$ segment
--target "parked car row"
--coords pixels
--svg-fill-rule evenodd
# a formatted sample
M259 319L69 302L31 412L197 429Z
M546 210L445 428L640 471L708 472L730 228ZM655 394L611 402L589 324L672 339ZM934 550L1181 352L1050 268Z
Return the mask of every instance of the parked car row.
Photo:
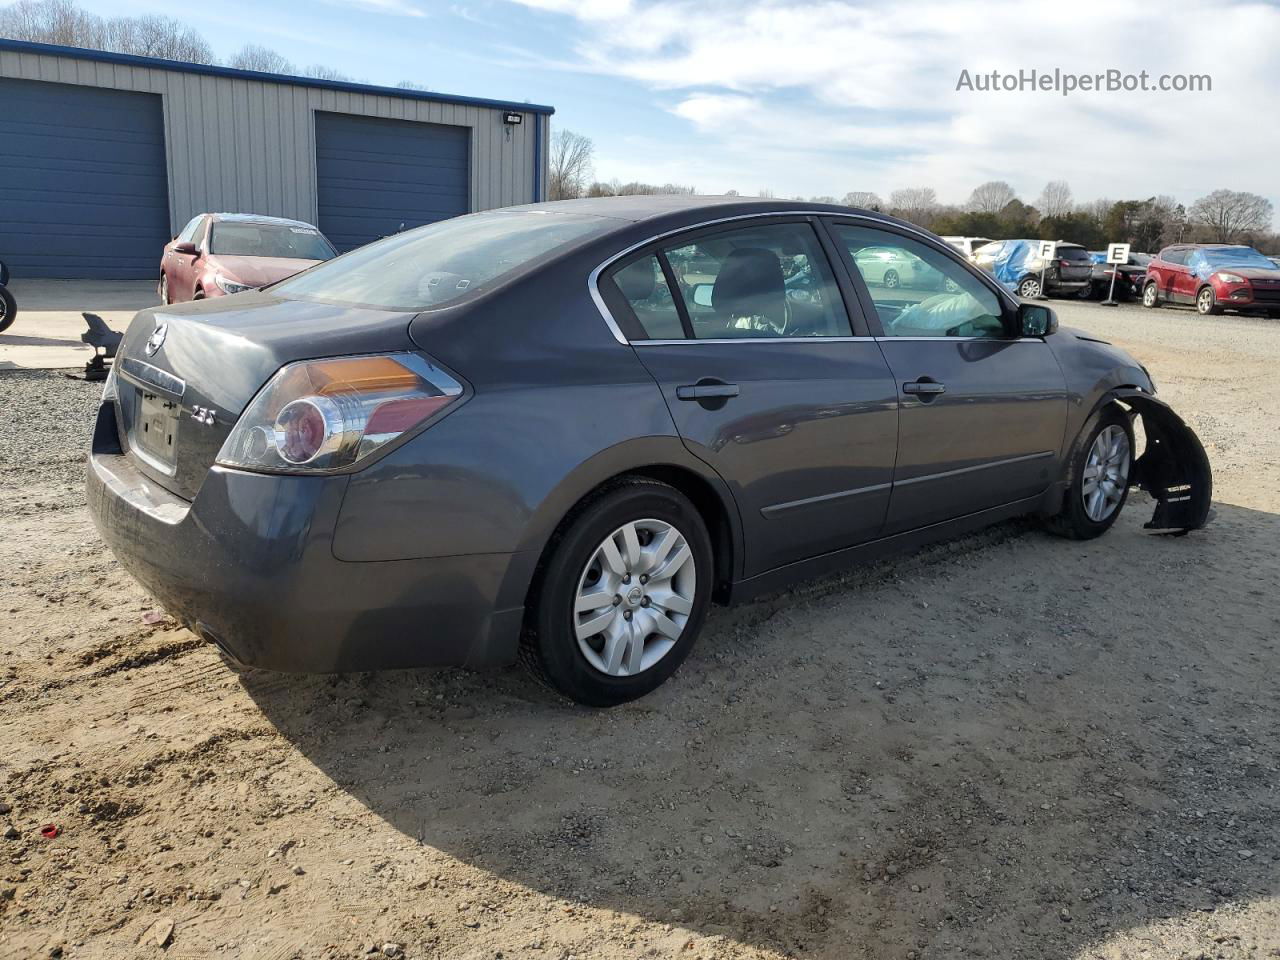
M1042 295L1101 299L1110 295L1119 300L1139 299L1149 309L1166 303L1194 305L1201 315L1217 315L1228 309L1280 317L1280 258L1268 257L1249 246L1221 243L1190 243L1167 246L1156 256L1132 251L1124 264L1107 264L1105 251L1088 251L1079 244L1058 241L1053 260L1043 260L1039 255L1040 241L1026 238L981 242L983 238L943 237L945 241L966 255L971 263L990 274L1020 297L1031 299ZM911 274L895 269L894 273L885 272L885 286L892 286Z

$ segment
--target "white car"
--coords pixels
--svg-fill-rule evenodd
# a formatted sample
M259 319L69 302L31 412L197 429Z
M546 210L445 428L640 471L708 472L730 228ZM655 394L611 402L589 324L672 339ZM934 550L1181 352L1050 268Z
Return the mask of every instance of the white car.
M855 257L858 269L867 283L892 289L902 287L955 290L955 284L922 260L899 248L869 246L859 250Z
M958 250L967 258L971 257L974 251L981 246L992 242L989 238L977 237L949 236L942 236L941 239Z

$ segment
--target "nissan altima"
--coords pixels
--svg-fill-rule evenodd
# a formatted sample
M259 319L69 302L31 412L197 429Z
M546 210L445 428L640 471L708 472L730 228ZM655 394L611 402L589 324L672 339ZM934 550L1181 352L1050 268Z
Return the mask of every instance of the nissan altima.
M1084 333L1060 328L1049 307L1016 300L937 237L888 216L841 207L738 198L630 197L538 204L464 216L391 236L257 292L141 311L126 332L97 417L88 469L88 499L100 532L122 563L170 612L239 666L316 673L434 665L494 666L522 658L553 688L586 705L613 705L653 691L688 655L712 603L735 603L799 580L1021 515L1037 515L1051 532L1084 540L1108 531L1137 485L1155 498L1150 528L1180 534L1206 523L1213 481L1198 438L1162 400L1144 366L1119 349ZM866 249L920 262L946 279L935 292L911 294L863 275Z

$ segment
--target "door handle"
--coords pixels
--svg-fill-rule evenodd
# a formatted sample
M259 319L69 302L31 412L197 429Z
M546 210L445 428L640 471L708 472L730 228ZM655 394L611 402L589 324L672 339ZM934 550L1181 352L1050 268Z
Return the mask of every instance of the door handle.
M902 388L904 394L934 396L945 393L945 385L925 378L917 381L903 383Z
M702 381L697 384L678 386L676 390L677 399L695 401L699 400L730 398L739 396L739 386L735 384Z

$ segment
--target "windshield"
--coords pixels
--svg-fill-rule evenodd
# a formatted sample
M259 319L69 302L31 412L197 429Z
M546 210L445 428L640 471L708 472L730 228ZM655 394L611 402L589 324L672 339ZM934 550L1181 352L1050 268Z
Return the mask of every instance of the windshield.
M330 260L336 253L316 228L265 223L216 221L212 224L209 247L210 253L215 255L265 257L316 260Z
M415 311L438 306L490 285L513 270L579 240L602 233L618 223L610 218L534 212L489 212L450 219L384 238L272 287L275 294L396 310Z
M1196 252L1202 263L1214 267L1230 266L1251 267L1265 269L1277 269L1275 264L1269 259L1258 251L1250 247L1229 247L1225 248L1205 248Z

